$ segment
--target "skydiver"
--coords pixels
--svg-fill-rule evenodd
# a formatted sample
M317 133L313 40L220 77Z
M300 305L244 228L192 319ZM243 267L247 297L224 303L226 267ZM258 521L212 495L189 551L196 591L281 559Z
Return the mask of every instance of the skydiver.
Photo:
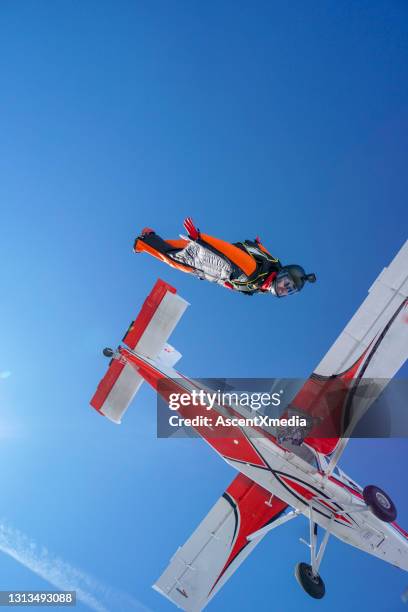
M279 260L271 255L258 238L232 244L202 233L188 216L183 224L188 236L182 236L176 240L164 240L150 228L144 228L135 241L133 249L135 253L146 252L173 267L187 273L193 274L202 280L207 280L249 296L257 293L270 294L276 297L283 297L301 292L306 282L315 283L316 275L312 273L306 274L302 266L293 264L283 266Z

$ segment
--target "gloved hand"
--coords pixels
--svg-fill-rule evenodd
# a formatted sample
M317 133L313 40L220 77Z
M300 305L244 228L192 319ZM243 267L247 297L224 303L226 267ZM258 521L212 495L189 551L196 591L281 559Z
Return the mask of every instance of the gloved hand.
M196 240L200 237L200 233L199 229L195 227L194 223L191 217L187 217L184 221L183 225L188 234L188 237L192 240Z

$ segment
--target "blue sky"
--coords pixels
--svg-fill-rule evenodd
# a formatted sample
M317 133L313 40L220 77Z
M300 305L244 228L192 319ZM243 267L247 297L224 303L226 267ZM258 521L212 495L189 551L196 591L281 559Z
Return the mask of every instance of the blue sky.
M408 151L407 6L403 1L304 2L65 2L3 1L0 8L1 34L0 192L2 277L0 371L12 373L0 381L1 518L103 584L124 592L156 612L172 607L149 588L178 546L183 543L235 475L201 440L156 440L155 398L151 389L143 388L120 428L102 419L87 404L106 367L100 348L117 343L158 276L170 281L192 305L171 339L183 355L179 370L194 377L308 376L363 299L370 284L407 238L407 155ZM284 263L300 262L318 274L318 283L293 299L243 298L168 269L148 257L132 255L133 238L147 224L166 237L177 237L185 215L192 215L202 230L232 241L259 236ZM293 566L308 555L298 538L307 534L307 523L301 519L276 530L262 543L211 604L211 609L307 611L317 606L300 591L293 577ZM407 575L332 539L321 569L328 590L320 610L342 610L352 604L381 612L403 609L399 597L408 582ZM396 501L402 526L408 526L408 495L405 489L408 441L351 441L341 465L359 482L382 485ZM0 589L48 589L47 583L6 555L0 557Z

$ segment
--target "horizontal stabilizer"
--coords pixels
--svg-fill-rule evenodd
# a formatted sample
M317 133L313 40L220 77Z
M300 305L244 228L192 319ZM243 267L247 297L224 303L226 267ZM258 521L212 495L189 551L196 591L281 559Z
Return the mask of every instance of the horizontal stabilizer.
M124 343L134 352L171 368L181 358L181 354L166 342L188 305L186 301L176 294L176 290L162 280L158 280L143 305L139 314L130 326L123 339ZM120 423L123 415L143 382L143 378L139 374L136 366L126 362L120 348L110 363L108 370L99 385L90 403L96 410L116 423Z
M122 341L131 349L138 353L151 359L156 358L174 329L188 305L188 302L176 294L176 290L170 285L159 279L144 303L137 317L130 325Z
M132 365L124 363L115 358L111 362L107 372L99 384L97 389L90 403L95 409L115 423L120 424L121 418L126 410L143 382L143 379Z

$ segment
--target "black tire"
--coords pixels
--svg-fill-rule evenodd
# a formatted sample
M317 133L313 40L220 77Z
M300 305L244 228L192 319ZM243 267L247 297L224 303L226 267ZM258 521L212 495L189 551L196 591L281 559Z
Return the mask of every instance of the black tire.
M376 517L382 521L388 523L395 521L397 515L397 511L395 505L388 495L383 490L376 486L372 485L367 485L363 491L363 498L367 505Z
M114 355L114 351L111 348L107 347L103 349L103 354L104 356L109 358L113 356Z
M312 572L312 567L308 563L301 562L296 565L295 570L295 576L298 582L304 591L310 596L316 599L321 599L325 594L325 585L322 579L318 573L315 577Z

